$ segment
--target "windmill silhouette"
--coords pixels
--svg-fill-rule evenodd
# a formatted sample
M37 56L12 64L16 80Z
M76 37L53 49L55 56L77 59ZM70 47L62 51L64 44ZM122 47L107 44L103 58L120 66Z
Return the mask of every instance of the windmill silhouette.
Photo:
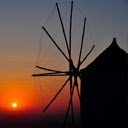
M78 59L77 66L75 66L75 65L72 58L72 25L73 9L74 5L73 1L71 1L70 16L69 36L69 39L67 39L67 38L63 22L60 11L58 4L59 3L56 3L56 7L58 14L61 25L62 30L65 41L67 51L68 55L68 57L64 52L59 46L57 43L49 33L45 27L43 25L42 28L52 42L57 48L59 51L68 62L69 70L67 71L63 71L52 69L47 68L39 66L36 66L37 68L42 70L47 71L47 73L35 74L32 75L33 77L44 76L50 77L55 76L68 76L68 78L64 83L60 89L49 103L44 109L43 112L45 112L61 92L65 86L66 86L68 82L70 86L70 97L69 101L68 106L65 117L64 124L63 126L65 126L69 112L71 109L72 117L72 126L75 127L74 113L73 104L73 97L74 89L76 89L79 99L80 101L80 94L78 82L78 78L80 78L80 73L81 75L80 69L81 71L81 66L83 63L87 58L93 50L95 46L94 44L92 47L85 57L84 56L82 60L81 58L82 54L83 46L85 31L86 21L86 17L84 17L83 28L81 38L81 42L80 46Z

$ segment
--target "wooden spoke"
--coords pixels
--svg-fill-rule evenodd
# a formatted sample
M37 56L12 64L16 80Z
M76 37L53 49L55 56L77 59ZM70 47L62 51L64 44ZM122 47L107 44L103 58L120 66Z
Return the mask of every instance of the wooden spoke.
M81 45L80 49L78 62L77 68L79 71L80 66L81 54L82 54L83 44L84 39L85 27L86 22L86 18L85 16L84 21L83 32L82 36Z
M44 112L47 110L52 103L57 97L65 86L68 82L70 78L71 77L69 77L60 89L54 97L45 108L43 111Z
M42 28L46 33L48 36L52 41L57 48L68 61L70 60L68 58L58 45L48 32L45 28L45 27L42 26Z
M60 12L58 5L58 3L56 3L56 5L59 17L61 24L63 33L65 40L66 45L68 52L69 55L69 48L66 35L63 23Z
M93 50L95 46L94 44L93 46L86 56L84 58L80 63L80 65L84 62Z
M43 76L68 76L68 74L64 73L44 73L40 74L35 74L31 75L34 77Z
M48 71L50 71L58 73L67 73L67 72L55 70L53 69L46 68L38 66L36 66L37 68L42 69Z

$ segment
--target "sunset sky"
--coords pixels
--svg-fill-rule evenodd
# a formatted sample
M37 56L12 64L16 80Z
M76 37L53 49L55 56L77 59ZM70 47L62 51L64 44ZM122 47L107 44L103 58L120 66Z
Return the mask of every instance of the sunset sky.
M25 113L31 113L38 114L43 112L41 111L54 95L61 86L57 86L63 83L66 78L64 80L51 78L50 79L46 78L45 82L41 86L43 91L41 93L38 81L34 80L32 76L36 62L38 51L39 42L41 34L41 28L47 20L48 17L54 7L56 2L68 2L71 0L0 0L0 113L6 114L11 111L16 111L11 106L13 102L17 102L17 111L22 111ZM74 0L75 3L81 10L87 18L88 23L90 27L94 42L93 42L96 46L95 51L96 56L104 50L112 41L112 37L117 37L117 41L120 47L128 52L128 0ZM67 105L68 89L66 88L65 90L50 108L49 112L54 112L56 111L61 113L63 109L66 110L63 106ZM52 62L48 65L54 65L56 62ZM61 61L59 57L57 62ZM49 49L49 54L52 53ZM73 20L78 20L77 18ZM52 84L52 79L54 80ZM62 105L62 100L64 101ZM48 51L46 55L47 57ZM43 58L44 60L47 58ZM56 86L54 82L56 82Z

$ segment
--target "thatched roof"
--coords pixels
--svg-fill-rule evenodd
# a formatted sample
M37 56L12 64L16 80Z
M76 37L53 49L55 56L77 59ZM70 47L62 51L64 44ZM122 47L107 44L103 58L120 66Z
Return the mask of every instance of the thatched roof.
M92 72L97 71L125 71L127 70L128 72L128 53L127 53L119 47L116 41L116 38L114 38L112 44L104 51L89 65L84 69L80 72L83 72L83 74L89 71L94 71Z

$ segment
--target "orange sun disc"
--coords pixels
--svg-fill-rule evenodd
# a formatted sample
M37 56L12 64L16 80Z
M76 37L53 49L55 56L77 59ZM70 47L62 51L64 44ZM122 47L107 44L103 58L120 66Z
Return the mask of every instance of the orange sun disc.
M12 103L12 107L15 108L17 107L17 103Z

